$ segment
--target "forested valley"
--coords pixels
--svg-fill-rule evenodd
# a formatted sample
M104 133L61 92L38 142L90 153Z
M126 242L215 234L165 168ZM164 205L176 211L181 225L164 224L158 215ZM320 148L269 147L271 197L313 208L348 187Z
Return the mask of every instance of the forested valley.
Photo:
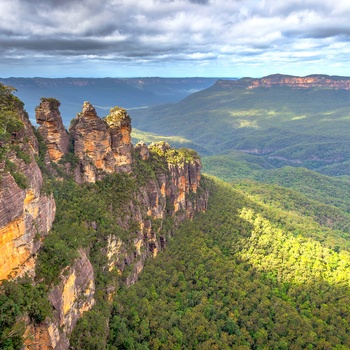
M350 306L349 282L350 254L348 250L348 239L341 238L341 231L336 232L326 228L322 231L317 221L322 221L321 216L306 216L302 222L296 209L285 211L249 198L229 185L209 177L205 181L211 192L208 212L183 225L173 238L166 250L155 259L148 262L139 282L129 288L122 288L114 302L110 326L109 343L112 349L348 349L350 345Z

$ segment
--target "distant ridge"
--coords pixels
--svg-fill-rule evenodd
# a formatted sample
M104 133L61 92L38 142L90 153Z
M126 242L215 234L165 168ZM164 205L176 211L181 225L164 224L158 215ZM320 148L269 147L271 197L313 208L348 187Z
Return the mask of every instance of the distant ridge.
M17 89L16 96L20 98L25 104L25 108L35 123L34 116L34 110L40 101L40 97L53 97L57 99L61 102L61 111L64 123L67 127L70 120L79 112L84 101L89 101L94 104L99 115L103 116L107 114L110 108L116 105L129 109L168 103L175 103L195 92L205 89L214 85L217 78L162 78L156 77L134 78L37 78L0 78L1 83L15 87Z
M350 77L336 76L332 76L320 74L314 74L303 77L279 74L274 74L261 78L250 78L246 77L238 80L218 80L216 84L217 87L226 88L237 88L235 87L251 89L261 87L286 86L294 88L304 89L317 87L333 89L350 90Z

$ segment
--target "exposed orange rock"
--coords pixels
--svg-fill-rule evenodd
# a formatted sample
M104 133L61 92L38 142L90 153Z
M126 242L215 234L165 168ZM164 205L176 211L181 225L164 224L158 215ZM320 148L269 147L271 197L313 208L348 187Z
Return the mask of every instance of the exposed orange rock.
M25 272L34 273L34 267L33 262L29 259L36 253L40 246L40 236L48 233L51 227L55 214L55 205L52 197L41 196L38 194L34 195L33 191L29 190L27 195L18 188L11 176L5 176L3 183L9 184L9 187L0 189L0 203L5 206L7 196L1 196L7 192L11 193L22 192L17 195L20 200L17 204L16 210L8 215L12 215L19 212L20 214L16 215L0 228L0 280L6 278L10 275L14 276ZM6 208L11 209L10 205Z
M25 345L24 350L51 350L55 349L57 344L59 340L59 331L56 325L43 323L44 324L32 324L27 327L24 337L24 341Z
M50 291L49 298L54 310L54 317L38 325L29 324L26 331L26 337L25 342L27 350L69 349L69 337L77 322L83 313L91 309L95 302L94 296L95 292L95 286L93 268L84 251L80 251L80 256L71 267L67 267L61 274L61 282Z
M125 110L117 107L113 108L110 113L105 119L101 119L97 114L93 106L88 102L84 102L83 109L72 122L69 130L74 139L74 151L80 162L80 181L87 182L94 182L105 174L117 172L130 172L132 160L131 152L132 148L131 139L131 120Z
M5 166L5 162L0 162L0 172L1 178L0 195L0 279L21 275L27 272L33 276L35 265L35 260L33 258L41 245L41 238L47 234L51 228L55 213L55 203L52 196L43 195L41 192L43 181L41 172L34 158L38 153L38 143L27 115L23 110L18 110L18 118L23 124L23 128L18 132L12 135L11 143L16 145L28 158L26 162L18 157L16 152L10 150L7 154L7 159L25 179L26 183L26 188L19 187L14 178Z
M76 278L75 271L73 271L65 282L63 289L62 296L62 304L63 314L64 316L72 309L74 302L76 298L75 287ZM62 318L60 327L64 324L64 318L63 320Z
M58 108L60 104L58 100L52 99L42 99L42 101L36 109L36 121L41 126L37 129L45 141L48 151L48 156L50 160L54 162L58 162L68 151L69 145L69 136L63 125L61 115Z
M12 221L7 225L1 228L0 229L0 249L1 253L0 258L0 280L5 279L9 276L11 272L20 267L29 257L31 253L30 249L20 243L20 238L24 236L25 232L25 225L24 216L21 217Z

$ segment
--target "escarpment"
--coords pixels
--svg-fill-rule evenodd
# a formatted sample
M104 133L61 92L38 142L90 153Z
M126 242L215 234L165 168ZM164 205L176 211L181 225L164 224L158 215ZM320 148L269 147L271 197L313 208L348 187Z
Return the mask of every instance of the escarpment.
M25 336L25 349L38 350L61 349L69 349L69 337L77 322L83 313L91 309L95 303L94 295L95 293L95 283L93 267L85 252L81 250L78 257L71 266L67 266L62 273L59 284L52 287L49 293L48 298L53 308L52 317L48 318L40 323L29 322L27 326Z
M1 137L0 170L1 183L0 189L0 280L22 275L26 272L34 274L35 258L36 254L40 247L43 238L48 234L55 216L55 202L52 195L42 193L43 187L43 177L35 159L38 155L39 149L38 142L28 117L20 101L10 94L6 87L1 86L0 118L2 131Z
M89 327L89 321L80 322L81 317L89 319L92 307L94 314L102 315L104 324L108 325L108 315L100 310L111 302L121 283L128 285L135 283L147 258L156 256L165 246L179 224L187 218L191 219L195 213L205 211L207 206L208 194L201 184L201 161L196 153L187 149L175 150L163 142L148 145L140 143L134 147L131 142L131 119L125 110L118 107L112 108L108 117L100 118L91 104L85 101L82 112L72 120L68 134L63 125L58 108L59 102L53 99L43 99L36 111L41 139L39 144L24 110L19 111L18 118L23 126L11 135L11 139L7 144L7 160L2 159L0 165L2 178L0 196L0 248L3 253L0 258L1 278L6 278L11 274L20 275L27 271L33 278L33 283L48 284L47 300L50 304L50 317L32 319L24 314L21 319L26 320L25 349L31 350L48 349L65 350L82 340L84 332L80 331L81 327ZM39 162L45 173L47 192L55 191L56 203L52 195L43 193L44 185L43 175L35 159ZM56 219L52 227L57 205Z
M350 78L346 77L331 76L325 75L311 75L303 77L294 76L279 74L275 74L258 79L250 78L244 78L236 80L219 80L216 84L217 87L226 88L235 88L237 87L251 89L261 87L269 88L275 86L286 86L299 89L304 89L316 87L319 88L350 90Z

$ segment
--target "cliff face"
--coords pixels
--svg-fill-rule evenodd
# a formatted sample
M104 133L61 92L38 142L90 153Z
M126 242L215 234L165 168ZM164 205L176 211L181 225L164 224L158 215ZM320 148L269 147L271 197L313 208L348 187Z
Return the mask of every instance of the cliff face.
M57 105L53 106L49 101L43 101L37 109L37 121L41 124L39 131L47 146L46 162L58 162L68 151L69 136L73 137L75 163L70 165L58 163L54 172L60 171L74 177L77 183L94 183L111 174L129 177L135 185L133 189L125 188L130 194L122 204L119 212L113 214L118 226L131 235L122 237L116 232L105 237L98 238L102 253L106 260L102 270L120 277L125 284L130 285L135 283L148 257L155 257L165 246L177 225L185 219L194 217L195 212L206 211L208 195L200 186L201 176L201 163L195 152L173 150L165 142L149 145L140 143L134 147L131 143L131 120L125 110L117 107L112 109L109 115L103 119L98 117L94 108L90 103L85 102L81 113L72 121L69 135L63 127ZM61 271L56 286L51 286L48 298L52 306L53 316L40 324L27 322L25 345L27 350L67 350L70 345L69 339L80 317L95 305L96 273L92 264L93 259L89 249L97 243L93 242L87 250L79 249L79 257ZM33 160L28 166L14 156L14 162L18 163L23 171L30 179L28 190L22 190L15 184L12 176L7 172L4 177L7 186L2 188L0 201L3 212L2 218L9 217L2 227L4 231L3 237L12 236L12 240L18 239L27 226L34 227L43 237L49 230L55 214L53 197L39 196L42 180L41 172ZM4 276L11 269L21 264L13 255L13 245L8 245L0 266L4 266ZM114 276L101 293L105 293L110 301L116 291L119 283ZM25 260L39 249L41 240L36 241L30 232L27 244L33 246L20 260ZM84 226L99 233L101 224L85 219ZM38 145L34 136L32 148L37 151ZM7 267L7 262L12 255L12 265ZM12 195L17 199L10 203Z
M313 75L302 77L293 76L277 74L261 78L262 79L244 78L235 81L231 80L220 80L215 84L219 87L224 88L230 88L241 87L245 88L250 89L261 87L284 86L295 88L303 89L317 87L322 88L335 89L350 90L350 78L346 77L342 77L323 75Z
M185 219L192 219L195 213L206 211L207 206L208 194L200 188L201 174L200 175L201 164L199 159L192 159L188 161L182 158L173 163L166 159L167 152L174 152L167 143L150 144L147 159L155 157L163 157L166 167L157 171L154 178L149 180L139 188L134 202L130 202L125 211L126 213L120 223L122 227L129 229L130 217L138 223L133 244L134 248L131 254L124 250L124 243L115 236L111 235L107 246L110 270L116 267L121 273L126 266L134 265L126 281L127 286L135 283L140 272L142 271L145 259L150 256L155 257L166 245L168 239L172 234L177 225ZM137 144L136 149L140 158L145 157L145 148ZM173 220L169 231L167 224L168 219Z
M95 291L94 275L93 268L85 252L81 249L79 258L77 258L72 266L65 269L62 274L60 283L52 288L48 296L49 300L53 307L53 317L41 324L29 324L26 331L25 338L26 349L35 350L49 350L53 349L60 350L69 348L69 341L68 337L74 328L79 318L94 305L95 301L94 297Z
M64 127L62 120L61 115L58 109L60 105L59 101L52 99L42 99L42 101L36 109L36 121L40 126L38 130L42 137L47 147L47 155L50 161L57 163L64 155L68 153L69 143L69 136Z
M109 174L117 172L130 172L132 160L131 153L132 148L130 135L131 131L131 120L125 110L117 107L111 110L111 114L103 120L96 113L95 109L89 102L85 102L82 110L72 122L69 130L74 139L74 151L79 160L79 171L76 172L76 180L79 182L94 182L102 178L104 174Z
M19 126L16 131L12 133L8 140L2 144L2 158L0 162L0 173L1 177L0 198L0 280L10 276L23 275L26 271L33 275L35 263L35 256L41 245L42 239L48 234L55 216L55 202L52 196L41 193L43 182L42 174L34 158L38 153L38 143L27 115L20 107L14 113Z

